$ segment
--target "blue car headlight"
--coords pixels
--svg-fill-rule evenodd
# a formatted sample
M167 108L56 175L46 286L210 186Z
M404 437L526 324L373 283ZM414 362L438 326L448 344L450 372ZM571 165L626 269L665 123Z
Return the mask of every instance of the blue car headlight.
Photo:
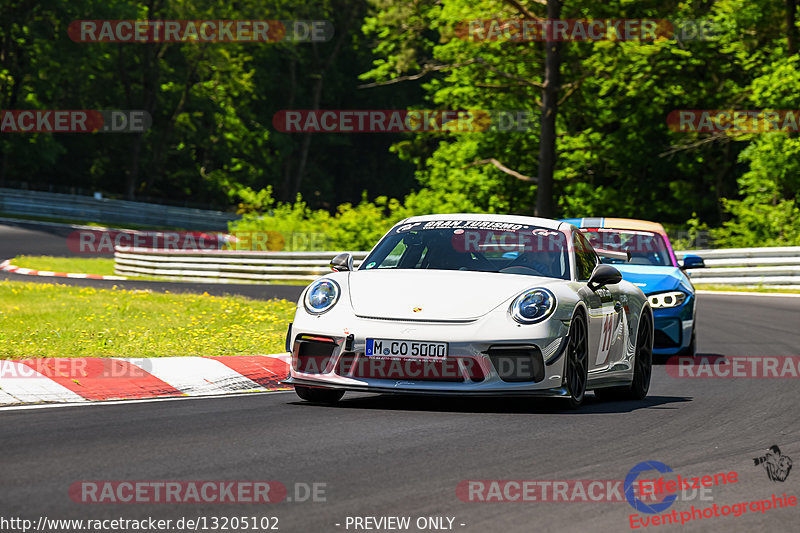
M648 299L652 309L677 307L684 303L687 297L686 293L679 291L670 291L672 292L667 292L648 295Z
M552 313L556 306L556 299L552 292L546 289L539 288L527 291L516 298L512 304L510 310L512 317L518 322L524 324L531 324L540 322L548 317Z
M338 301L341 291L339 285L334 281L330 279L322 279L313 283L306 292L304 300L304 304L307 311L312 314L321 314L326 312L332 308Z

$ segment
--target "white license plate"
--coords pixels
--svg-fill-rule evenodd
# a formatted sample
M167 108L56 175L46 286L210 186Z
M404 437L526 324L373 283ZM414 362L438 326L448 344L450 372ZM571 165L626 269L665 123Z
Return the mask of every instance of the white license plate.
M383 339L374 339L368 338L366 341L366 356L415 357L421 358L444 359L448 354L448 343Z

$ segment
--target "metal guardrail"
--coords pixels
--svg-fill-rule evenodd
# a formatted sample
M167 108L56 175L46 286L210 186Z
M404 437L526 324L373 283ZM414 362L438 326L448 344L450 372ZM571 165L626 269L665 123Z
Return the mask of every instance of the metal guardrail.
M173 250L163 250L144 248L117 248L115 252L115 271L118 275L129 276L146 276L163 277L178 280L223 283L260 282L287 280L313 280L332 271L328 265L331 259L340 252L335 251L297 252L268 252L227 250L201 251L194 250L178 252ZM369 252L353 252L355 266L359 265Z
M229 221L241 218L232 213L120 200L46 192L0 188L0 212L13 215L22 215L93 221L108 224L133 224L149 226L171 227L212 231L227 231Z
M770 247L683 251L675 253L681 260L684 255L697 255L703 258L707 268L688 270L695 284L713 284L751 286L762 286L768 288L800 288L800 246L797 247Z
M331 259L340 252L335 251L295 252L259 252L222 250L206 251L195 250L187 251L162 250L145 248L132 248L115 250L115 273L124 276L151 276L190 281L225 283L291 280L313 280L331 271L328 265ZM695 283L792 288L800 288L800 247L699 250L675 252L680 258L688 254L702 256L708 268L688 270ZM369 252L353 252L355 264L359 265Z

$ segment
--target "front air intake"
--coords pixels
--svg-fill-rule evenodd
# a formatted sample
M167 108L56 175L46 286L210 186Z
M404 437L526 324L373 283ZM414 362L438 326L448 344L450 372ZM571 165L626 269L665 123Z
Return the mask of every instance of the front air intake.
M325 372L329 362L339 344L333 339L321 337L304 336L299 336L294 347L293 359L294 370L305 373L321 373Z
M535 346L496 346L489 349L488 354L494 368L503 382L541 382L545 376L544 362L540 349Z

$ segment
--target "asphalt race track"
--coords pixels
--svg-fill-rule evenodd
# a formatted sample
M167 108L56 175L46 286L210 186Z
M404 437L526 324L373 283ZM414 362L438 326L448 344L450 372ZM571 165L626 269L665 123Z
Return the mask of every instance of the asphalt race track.
M19 222L10 222L4 219L0 224L0 261L11 258L16 255L46 255L66 257L79 255L70 251L67 242L67 237L71 229L62 225L47 225L35 223Z
M279 298L297 301L303 288L302 286L284 285L230 284L214 284L183 282L162 282L127 280L123 281L105 280L92 280L44 277L16 274L0 271L0 280L66 284L80 286L92 286L100 288L111 288L115 286L124 289L129 289L177 292L208 293L214 295L234 294L261 299ZM43 255L67 257L78 257L83 255L71 251L67 245L67 235L73 230L62 225L51 226L21 222L15 225L0 224L0 262L18 255Z
M772 494L799 496L800 471L791 472L785 482L769 481L765 469L752 461L775 443L787 457L800 460L800 396L795 379L682 379L669 376L664 364L655 367L649 396L644 402L599 402L590 396L582 410L562 411L558 402L521 399L463 399L417 398L349 394L335 408L302 403L291 393L21 410L0 410L0 502L3 516L87 519L276 516L280 532L317 532L356 531L346 527L348 517L410 516L412 525L418 517L454 517L453 530L466 532L631 531L629 517L635 510L627 503L463 502L455 492L462 480L622 480L633 466L645 460L661 461L685 477L737 471L739 482L713 489L713 501L678 501L668 512L770 499ZM698 353L732 356L800 356L800 298L752 296L700 295ZM269 480L284 483L292 499L295 483L325 483L325 501L264 504L78 504L69 499L69 485L79 481ZM699 520L682 526L650 526L646 531L796 531L800 508L788 508Z

